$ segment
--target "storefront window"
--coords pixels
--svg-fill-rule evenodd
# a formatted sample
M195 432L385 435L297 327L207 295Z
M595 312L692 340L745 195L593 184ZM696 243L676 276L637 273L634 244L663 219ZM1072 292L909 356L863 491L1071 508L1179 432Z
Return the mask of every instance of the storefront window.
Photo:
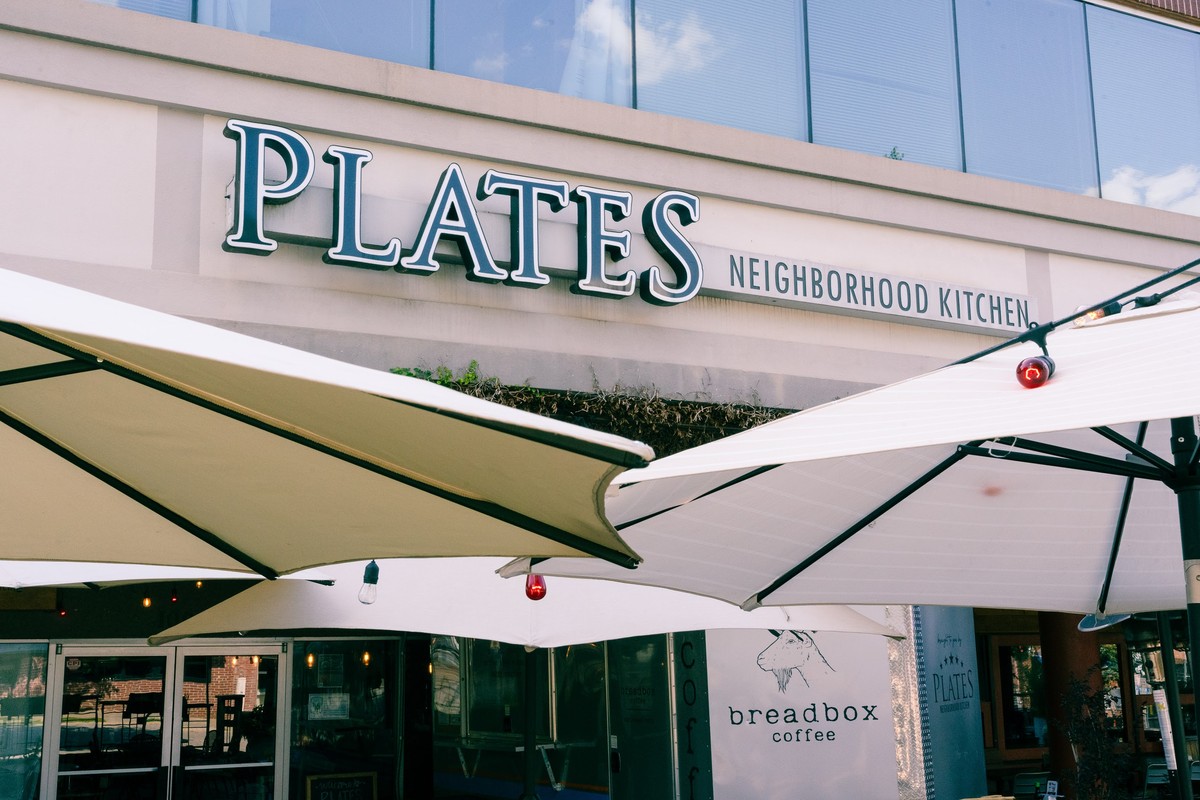
M637 108L804 140L809 138L804 77L805 50L801 4L790 0L768 0L756 3L752 14L741 5L720 0L638 0L637 5Z
M153 798L162 757L163 716L166 657L159 655L99 655L65 658L64 665L62 708L59 736L58 791L60 796L99 796L104 791L118 792L129 798Z
M362 796L388 800L396 797L398 722L396 691L398 676L398 642L390 640L331 641L297 641L294 646L292 708L290 796L295 800L320 797L322 791L346 791L346 796Z
M431 639L430 660L434 736L459 736L462 728L462 680L461 657L459 641L456 637L444 636L436 636Z
M523 647L482 640L469 640L470 668L468 679L468 736L523 735L530 703L525 702L523 677L525 668L525 651ZM535 719L537 735L544 740L550 736L550 708L544 695L538 702L539 713ZM543 649L536 652L535 664L538 671L538 687L548 687L548 651Z
M632 34L629 0L436 0L433 68L468 76L627 106L632 102Z
M527 652L524 647L494 641L432 637L430 664L434 712L435 766L438 796L508 796L515 793L524 776L524 739L531 709L538 710L532 719L539 750L537 779L541 787L553 783L555 791L571 791L582 797L607 794L609 782L609 747L606 704L606 647L603 642ZM525 692L525 670L532 666L539 695L531 699Z
M604 786L608 783L609 757L606 717L606 646L600 643L574 645L554 650L555 697L557 745L564 761L569 758L571 782L582 786Z
M36 798L38 793L37 785L41 766L46 685L47 646L43 644L0 644L0 756L0 798Z
M644 797L675 797L675 756L671 725L672 713L669 672L668 637L659 635L628 638L609 642L611 740L613 755L612 800L633 800Z
M997 664L998 697L1003 735L1003 749L1007 751L1036 749L1047 747L1048 715L1045 706L1044 678L1041 648L1039 644L1020 643L999 645Z
M176 774L176 791L183 797L214 797L229 793L252 798L268 798L273 795L278 703L277 693L279 669L279 656L243 652L239 654L183 655L180 728L180 769Z
M1106 722L1106 728L1116 741L1123 741L1127 740L1124 690L1123 648L1116 643L1100 644L1100 674L1104 696L1104 707Z

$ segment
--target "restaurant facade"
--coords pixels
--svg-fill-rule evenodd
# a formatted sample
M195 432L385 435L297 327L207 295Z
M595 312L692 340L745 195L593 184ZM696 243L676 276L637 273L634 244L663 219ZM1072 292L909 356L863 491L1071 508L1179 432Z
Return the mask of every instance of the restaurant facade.
M503 384L566 392L652 392L677 400L802 409L938 367L1200 257L1200 28L1144 5L1058 0L763 3L747 14L736 5L640 0L301 3L284 0L43 0L0 4L0 267L373 368L460 372L470 366ZM239 590L242 581L0 591L0 796L25 798L130 797L360 798L517 796L524 714L521 647L409 633L307 631L146 645L146 637ZM685 798L787 797L801 781L812 797L971 797L1009 788L1013 774L1046 765L1048 713L1039 706L1040 627L1032 612L891 607L869 611L907 636L901 641L810 631L828 669L765 668L761 655L789 632L712 631L618 640L538 654L540 797ZM1124 742L1142 757L1160 753L1133 634L1110 637Z

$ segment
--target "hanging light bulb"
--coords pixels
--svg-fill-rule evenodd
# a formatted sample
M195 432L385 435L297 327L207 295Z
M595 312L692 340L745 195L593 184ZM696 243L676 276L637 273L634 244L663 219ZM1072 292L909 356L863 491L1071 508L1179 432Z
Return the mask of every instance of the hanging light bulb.
M178 595L176 590L173 586L170 599L170 603L178 603Z
M60 617L66 617L68 612L65 606L59 605L56 610L57 615Z
M1018 380L1024 388L1037 388L1047 383L1053 374L1055 367L1053 360L1047 355L1029 357L1023 360L1018 364L1016 372Z
M314 654L310 652L306 656L306 664L308 668L312 668L315 663L315 658Z
M527 577L526 581L525 592L528 598L535 601L543 599L546 595L547 591L547 586L546 579L542 575L530 573Z
M145 608L150 608L152 604L151 598L147 595L142 598L142 606Z
M1114 301L1085 313L1081 313L1073 322L1074 327L1081 327L1088 323L1107 316L1111 316L1121 313L1122 309L1120 302ZM1081 306L1076 309L1077 313L1082 312L1086 306Z
M232 656L231 659L231 665L236 667L238 664L239 660L237 656Z
M259 663L259 656L255 655L254 654L251 658L251 664L257 666Z
M372 604L376 601L377 597L379 573L379 567L375 561L371 560L365 568L363 578L363 584L358 593L358 599L361 604Z
M369 666L371 658L369 651L364 651L362 654L361 660L364 666Z

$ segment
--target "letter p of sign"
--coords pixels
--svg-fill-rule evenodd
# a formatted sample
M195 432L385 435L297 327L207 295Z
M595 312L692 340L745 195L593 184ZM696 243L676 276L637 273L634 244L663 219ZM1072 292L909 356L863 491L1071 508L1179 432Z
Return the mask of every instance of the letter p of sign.
M282 127L229 119L222 133L237 143L237 167L233 197L233 224L222 246L226 250L266 256L278 248L278 243L264 235L263 216L264 204L281 204L293 199L307 187L314 173L314 154L308 142L297 133ZM282 160L284 169L283 180L268 184L266 174L267 149L274 151Z

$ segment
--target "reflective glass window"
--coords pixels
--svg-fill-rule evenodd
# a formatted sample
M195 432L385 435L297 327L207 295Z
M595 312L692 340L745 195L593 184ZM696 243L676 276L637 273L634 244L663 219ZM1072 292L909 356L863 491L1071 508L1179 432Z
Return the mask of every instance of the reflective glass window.
M643 636L626 638L609 643L609 714L611 725L609 741L613 751L614 766L612 791L614 797L676 797L674 768L670 668L666 636ZM685 798L694 783L682 775ZM679 725L686 735L686 723ZM797 792L796 796L804 796L806 792Z
M395 640L323 641L296 641L293 651L289 799L294 800L347 797L370 797L380 800L395 800L398 794L399 745L401 720L398 697L400 649ZM413 709L414 718L421 711Z
M1093 196L1098 193L1083 5L1075 0L957 0L957 17L966 171Z
M101 4L187 21L192 21L193 0L93 0Z
M0 751L3 755L0 765L0 798L33 798L37 796L37 784L41 769L46 691L47 644L0 644Z
M59 731L58 792L60 797L100 796L106 791L125 797L151 797L162 761L164 695L166 658L160 655L146 656L99 655L66 658L61 701L62 709Z
M421 67L429 67L429 0L199 0L197 7L197 22L232 30Z
M1200 119L1200 36L1194 33L1111 10L1089 6L1087 11L1102 197L1115 200L1200 215Z
M184 656L181 713L179 729L181 769L175 773L175 786L182 797L217 797L224 796L269 797L273 795L278 707L277 694L279 657L242 651L239 655L188 655Z
M629 0L437 0L435 15L434 68L442 71L627 106L632 103L632 36Z
M569 757L571 783L581 786L603 786L608 782L610 765L610 740L606 734L606 652L604 643L586 643L553 650L554 666L556 741L564 759ZM646 791L644 797L665 796Z
M804 70L804 44L801 4L795 0L762 0L749 14L744 6L722 0L639 0L636 7L636 55L637 104L639 108L757 131L808 140Z
M962 169L961 143L951 0L909 0L905 2L880 2L866 5L839 0L807 0L812 118L812 140L816 143L954 169Z
M1047 745L1049 711L1046 704L1041 644L1022 644L1002 644L999 648L997 660L1000 720L1003 733L1003 750L1024 750L1041 748Z

